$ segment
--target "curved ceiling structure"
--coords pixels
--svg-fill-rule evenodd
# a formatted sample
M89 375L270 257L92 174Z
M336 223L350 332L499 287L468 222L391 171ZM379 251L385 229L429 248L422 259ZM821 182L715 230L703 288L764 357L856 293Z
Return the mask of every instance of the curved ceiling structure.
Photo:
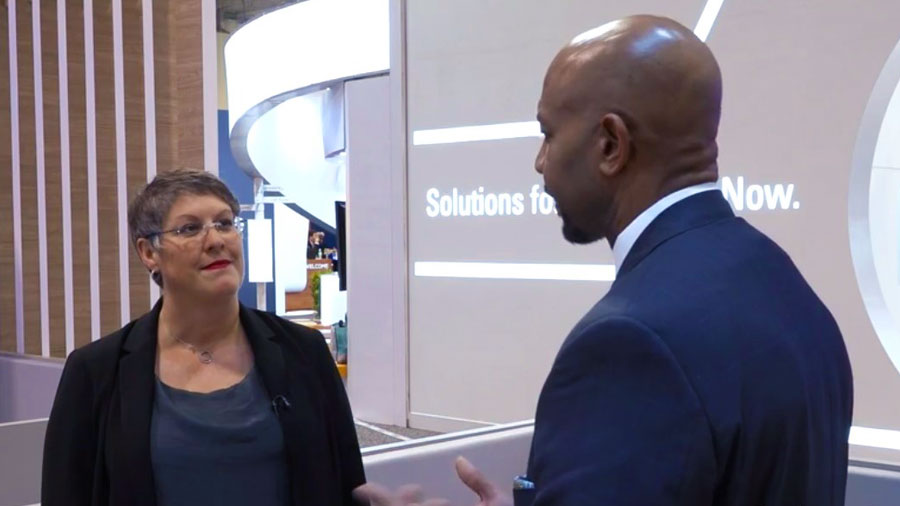
M329 90L338 92L344 80L383 74L389 69L389 5L387 0L308 0L264 15L243 26L230 37L225 46L226 79L228 98L231 147L238 165L252 177L260 176L270 184L280 187L285 197L298 206L307 216L334 228L334 200L345 200L346 162L340 148L335 148L335 136L340 137L338 144L342 144L343 127L342 94L329 98ZM342 125L336 133L330 120Z

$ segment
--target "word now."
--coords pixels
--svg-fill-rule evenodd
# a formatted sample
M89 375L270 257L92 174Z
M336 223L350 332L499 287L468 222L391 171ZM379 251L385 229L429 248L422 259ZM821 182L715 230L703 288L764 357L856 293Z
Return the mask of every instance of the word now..
M729 176L722 176L721 181L721 190L725 198L735 210L740 211L746 209L750 211L769 210L795 210L800 208L800 202L793 199L795 184L750 184L745 186L744 176L738 176L734 182Z

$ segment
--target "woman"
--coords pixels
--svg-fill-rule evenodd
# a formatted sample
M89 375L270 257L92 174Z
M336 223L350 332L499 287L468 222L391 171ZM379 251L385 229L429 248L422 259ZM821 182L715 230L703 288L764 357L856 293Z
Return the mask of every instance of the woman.
M160 174L131 202L128 218L132 243L163 294L152 311L108 336L73 352L67 361L48 424L43 463L42 505L67 505L325 505L354 504L350 492L365 481L349 403L326 344L318 332L240 305L237 295L243 276L243 253L238 201L221 181L206 172L180 170Z

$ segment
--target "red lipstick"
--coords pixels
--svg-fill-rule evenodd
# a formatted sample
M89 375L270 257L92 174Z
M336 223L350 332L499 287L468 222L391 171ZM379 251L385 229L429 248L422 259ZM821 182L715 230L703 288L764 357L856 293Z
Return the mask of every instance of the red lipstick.
M220 269L226 267L232 263L227 260L217 260L203 267L203 270L213 270Z

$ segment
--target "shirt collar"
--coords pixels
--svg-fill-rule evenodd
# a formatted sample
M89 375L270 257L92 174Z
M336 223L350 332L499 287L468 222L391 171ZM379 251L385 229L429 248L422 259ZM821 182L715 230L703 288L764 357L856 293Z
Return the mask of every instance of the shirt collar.
M641 213L618 235L613 246L613 252L616 271L618 272L628 254L642 233L660 214L673 205L680 201L699 193L719 189L717 183L704 183L681 189L670 194L657 201Z

